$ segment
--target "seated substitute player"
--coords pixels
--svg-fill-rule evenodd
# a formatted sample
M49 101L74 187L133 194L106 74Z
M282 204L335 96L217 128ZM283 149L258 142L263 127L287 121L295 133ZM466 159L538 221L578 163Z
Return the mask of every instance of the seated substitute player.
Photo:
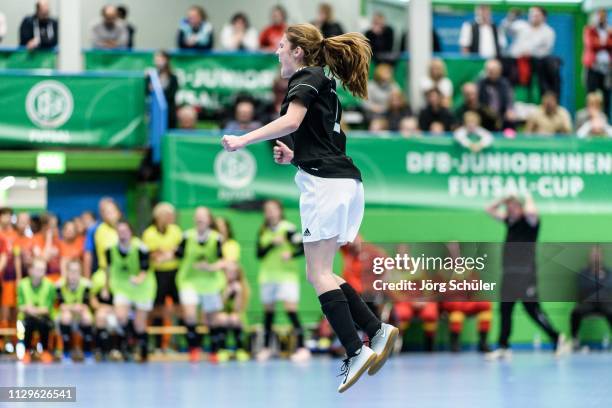
M490 351L487 343L487 339L492 319L492 309L491 302L473 300L475 294L470 291L453 291L448 300L443 300L440 304L441 312L448 312L450 331L450 348L452 352L459 352L461 348L460 343L460 336L466 316L476 316L478 323L478 333L479 337L478 346L478 351L485 353ZM459 273L453 271L445 276L445 282L451 279L460 280L467 280L478 279L478 274L472 270L466 270ZM458 242L449 242L447 245L448 253L448 257L455 259L460 257L460 247Z
M243 314L249 302L249 286L242 268L238 262L227 262L225 269L226 272L227 284L223 294L224 308L224 312L220 318L225 324L229 333L233 335L236 361L246 361L250 359L250 354L245 350L243 335Z
M122 334L120 338L122 355L124 359L130 361L131 355L128 345L128 339L131 335L129 321L131 309L135 307L134 321L133 325L139 348L139 359L142 363L148 360L148 339L146 330L148 313L152 310L156 292L156 282L153 273L149 267L149 254L145 246L133 234L132 228L127 221L120 221L117 225L117 232L119 240L117 245L106 250L106 258L108 262L107 280L106 284L113 296L114 311L122 328Z
M275 200L267 200L264 205L264 223L260 229L257 241L257 256L260 260L259 275L260 292L261 300L265 310L264 321L265 334L264 347L257 355L258 361L265 361L273 355L270 346L272 335L272 327L275 309L277 302L283 302L283 305L292 324L294 333L297 338L297 349L291 357L292 361L304 361L310 359L310 351L304 347L304 341L303 330L298 317L297 310L299 302L299 278L296 257L303 254L303 247L300 233L296 229L295 225L285 219L281 203Z
M116 361L121 360L121 353L116 349L111 350L112 346L111 337L111 331L117 331L118 325L117 319L113 307L113 298L111 292L106 286L106 271L103 269L99 269L92 275L90 295L90 306L94 313L95 327L95 357L96 361L104 361L109 358Z
M89 307L89 294L91 283L88 279L82 277L82 263L78 260L70 260L64 266L64 270L66 274L65 278L61 278L57 283L57 295L59 306L59 321L65 359L72 358L73 362L82 362L86 356L89 357L91 353L92 343L92 325L93 321L92 314ZM72 338L72 329L75 324L79 324L79 329L83 338L83 350L77 349L73 349Z
M53 357L48 349L49 341L49 334L53 327L51 316L56 298L56 292L54 284L45 276L47 269L47 264L44 258L40 257L35 257L28 269L28 277L23 278L18 285L18 304L19 318L23 323L25 331L24 340L25 353L22 359L25 364L30 363L33 359L48 364L53 362ZM43 352L39 355L36 347L32 345L33 336L35 332L38 332Z
M177 258L182 259L177 276L177 286L179 290L179 297L183 310L183 317L187 330L187 339L191 362L198 362L200 357L202 338L195 330L198 323L198 305L206 317L206 321L209 331L211 353L208 360L213 363L224 362L229 359L229 353L225 348L226 328L222 319L223 302L222 295L227 282L224 270L225 264L222 258L222 239L220 234L212 228L213 217L209 209L205 207L199 207L195 209L194 219L195 227L184 233L184 237L177 251Z

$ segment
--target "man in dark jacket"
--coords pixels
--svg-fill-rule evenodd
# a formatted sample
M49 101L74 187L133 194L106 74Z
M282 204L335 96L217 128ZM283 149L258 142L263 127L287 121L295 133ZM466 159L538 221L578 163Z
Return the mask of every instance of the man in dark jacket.
M20 28L20 46L23 46L30 50L39 49L50 49L56 47L58 42L58 24L57 20L50 18L49 0L38 0L35 9L35 14L25 17L22 22Z
M510 83L506 78L502 77L502 66L498 59L489 59L485 65L485 77L478 82L479 99L480 103L492 109L503 120L503 128L514 127L514 123L516 119L513 109L513 91Z

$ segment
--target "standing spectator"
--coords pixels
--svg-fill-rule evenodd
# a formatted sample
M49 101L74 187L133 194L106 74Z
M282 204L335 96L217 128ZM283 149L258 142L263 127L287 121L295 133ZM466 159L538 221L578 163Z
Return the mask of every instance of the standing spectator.
M154 326L170 325L174 309L177 309L175 315L180 314L178 309L179 303L178 290L176 284L176 277L179 266L179 262L175 255L177 249L182 240L182 231L175 223L175 207L168 203L163 202L157 204L153 210L153 223L143 232L142 241L149 251L151 265L154 271L157 284L157 290L152 314ZM156 348L166 349L170 338L164 338L156 336ZM168 304L168 297L172 303Z
M248 18L245 13L240 12L233 15L230 23L224 26L221 32L221 45L222 49L230 51L255 51L258 47L258 35L256 30L250 26Z
M262 126L260 122L255 119L255 106L252 100L248 99L243 99L236 102L234 113L234 119L227 123L224 129L225 132L249 132Z
M382 63L377 65L374 71L373 80L368 80L368 99L364 101L364 107L367 113L370 117L372 116L385 114L390 100L391 93L394 91L400 91L399 85L395 81L393 77L393 68L390 64Z
M50 10L48 0L40 0L36 2L35 14L26 17L22 20L19 31L20 39L20 46L25 46L28 50L39 49L50 49L56 47L58 42L58 23L56 19L50 18ZM0 31L0 37L2 36Z
M394 131L398 131L401 120L406 117L412 116L412 111L405 98L401 90L396 89L391 92L389 103L387 111L386 116L388 123L389 130Z
M21 279L24 275L23 273L32 260L33 254L33 235L30 224L31 220L30 214L26 212L20 212L17 216L15 227L16 235L12 252L9 255L9 261L13 261L17 280Z
M283 36L287 26L287 14L285 9L281 5L277 5L272 8L270 19L270 24L260 33L259 40L259 45L262 50L271 51L275 51L278 47L278 45Z
M577 130L588 121L599 118L606 124L608 116L602 111L603 103L603 98L601 92L597 91L588 93L586 99L586 107L576 112L576 118L575 125Z
M544 8L538 6L534 6L529 9L528 21L517 19L516 13L509 13L508 17L503 21L502 26L513 40L510 46L509 52L512 57L517 58L525 56L540 58L546 57L551 55L555 41L555 32L546 22L546 18L547 14Z
M457 142L464 147L474 153L478 153L485 148L491 145L493 141L493 137L490 132L480 126L480 120L478 114L469 110L464 115L463 121L464 125L458 128L454 132L454 137Z
M16 235L12 222L13 210L7 206L0 208L0 248L0 278L0 295L0 328L5 328L14 323L16 319L16 308L17 279L13 251L13 247Z
M485 63L485 77L480 80L477 85L478 89L478 98L481 104L490 108L501 118L503 128L513 127L516 119L513 109L513 93L512 88L508 80L502 77L502 67L500 61L492 58Z
M48 212L41 216L41 230L33 236L33 253L35 257L40 257L45 260L47 267L47 277L55 282L61 277L60 244L58 225L58 220L57 216Z
M317 18L313 24L320 30L324 38L340 35L344 33L344 29L339 22L335 21L333 9L331 5L327 3L320 3L318 10L318 14Z
M154 62L164 94L167 105L168 113L168 128L172 129L177 127L176 98L176 94L178 90L178 81L177 76L173 73L170 62L170 56L165 50L160 50L155 53L154 58Z
M136 30L135 26L128 21L128 9L126 5L117 6L117 11L119 19L123 22L128 32L128 37L127 48L132 49L134 45L134 38Z
M70 221L64 223L62 230L62 238L59 242L58 247L59 247L60 265L62 278L66 278L67 265L71 261L78 261L79 265L81 265L84 250L82 242L79 240L74 222Z
M389 53L393 51L394 37L394 32L391 26L386 25L385 17L382 13L378 12L373 14L371 27L366 31L365 36L369 40L374 59L380 60L380 54Z
M5 15L1 12L0 13L0 44L6 35L7 29L6 19Z
M452 103L453 91L453 84L447 76L445 64L442 59L434 58L430 63L428 76L421 79L420 84L421 92L426 93L433 88L437 88L443 96L443 106L450 107Z
M546 135L565 134L572 132L572 125L570 116L567 110L558 104L557 96L552 92L548 92L543 95L541 105L528 119L526 125L525 132L546 136Z
M607 13L605 9L601 9L596 12L593 23L585 27L583 33L584 49L582 61L586 69L586 84L588 93L599 89L603 93L604 107L604 111L606 115L610 115L610 95L612 88L612 27L608 25L607 18Z
M124 22L119 19L117 8L112 5L105 5L101 11L102 21L93 25L91 29L91 35L92 47L106 49L117 49L126 48L128 45L129 35L128 30Z
M490 131L496 131L501 129L501 121L498 115L489 107L480 103L478 96L478 89L475 83L471 82L467 82L462 87L463 103L455 112L455 118L458 123L463 123L464 114L469 111L478 115L481 126Z
M506 42L503 34L499 32L492 19L491 10L490 5L477 5L475 9L475 20L471 22L464 22L462 26L459 39L459 43L462 53L477 55L484 58L499 58Z
M440 131L450 131L453 123L453 117L450 111L443 106L443 97L440 91L436 88L433 88L426 93L427 105L420 111L418 119L419 123L419 128L424 131L433 131L436 133L440 133Z
M179 26L177 43L179 49L187 49L203 51L212 49L214 41L213 29L212 25L208 21L207 15L204 9L199 6L193 6L188 9L186 20L182 20Z

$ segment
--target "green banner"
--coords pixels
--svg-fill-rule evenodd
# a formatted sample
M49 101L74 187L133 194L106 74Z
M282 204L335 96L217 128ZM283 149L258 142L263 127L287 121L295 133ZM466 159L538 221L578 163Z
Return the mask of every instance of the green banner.
M3 147L20 146L59 146L130 147L143 146L146 142L145 111L145 81L143 76L130 76L108 75L103 76L77 75L19 75L0 73L0 142Z
M0 69L56 69L57 54L53 51L30 51L19 49L7 49L5 50L0 50Z
M489 149L476 154L469 152L448 137L430 137L417 139L354 137L349 136L348 152L362 171L367 204L371 206L439 208L443 209L482 210L486 204L495 198L510 193L524 194L528 192L533 196L539 208L549 213L612 213L612 140L582 140L568 137L556 139L523 138L511 140L497 139ZM241 201L272 197L282 200L286 205L297 206L298 193L293 180L296 169L292 166L283 166L273 163L270 145L266 143L251 146L239 152L229 153L222 150L219 137L188 136L172 134L165 138L163 154L163 198L182 208L203 205L222 207Z

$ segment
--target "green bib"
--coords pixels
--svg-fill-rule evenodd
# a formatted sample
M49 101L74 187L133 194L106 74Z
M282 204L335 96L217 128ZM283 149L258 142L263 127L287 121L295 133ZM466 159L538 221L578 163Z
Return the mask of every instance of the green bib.
M214 294L222 292L226 285L226 277L223 270L211 272L196 269L194 265L199 262L203 261L210 264L219 260L217 247L220 234L216 231L210 229L207 239L202 244L198 243L197 234L197 230L190 230L185 233L186 238L185 249L184 253L177 276L177 285L180 290L193 290L200 294Z
M20 306L48 307L50 312L51 311L55 297L55 287L51 281L46 278L42 278L40 285L36 288L34 288L30 278L27 277L22 279L19 285L23 296L23 302Z
M81 278L76 289L77 290L72 291L69 286L67 282L62 282L60 287L60 291L64 304L83 304L86 300L84 296L87 289L90 285L89 281L85 278Z
M277 226L274 230L267 227L260 233L259 244L263 247L269 246L276 237L282 237L284 241L281 245L272 247L260 261L259 273L258 278L260 284L267 283L299 282L298 269L298 265L294 258L287 261L283 260L282 255L285 252L293 253L295 249L294 245L286 238L289 231L295 230L295 226L290 222L283 220Z
M155 278L150 270L147 273L146 279L140 285L135 285L129 280L133 276L137 276L140 272L140 264L139 253L140 241L134 237L130 244L130 249L124 258L121 254L118 245L111 248L110 253L109 267L110 275L110 289L113 294L120 294L126 297L133 302L147 302L155 298L156 288Z

